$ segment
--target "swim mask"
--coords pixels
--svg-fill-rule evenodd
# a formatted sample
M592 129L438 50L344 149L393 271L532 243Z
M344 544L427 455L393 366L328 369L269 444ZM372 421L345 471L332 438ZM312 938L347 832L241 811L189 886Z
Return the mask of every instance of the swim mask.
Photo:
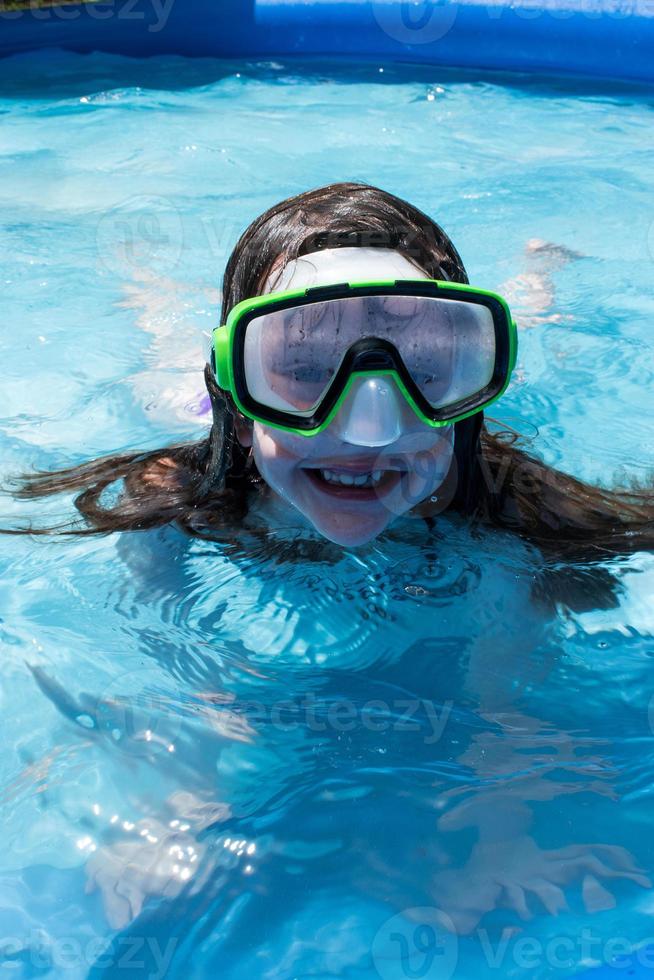
M295 434L313 436L323 431L347 403L338 420L348 440L360 445L386 445L400 434L397 404L403 400L420 420L433 428L449 425L485 409L505 392L516 360L517 332L506 302L495 293L452 282L405 276L410 268L404 257L395 252L400 277L375 280L372 263L376 249L342 248L330 275L323 272L319 285L293 289L293 274L280 277L283 289L242 301L230 311L227 322L213 331L212 361L219 386L230 393L243 416ZM348 259L344 253L356 253L357 280L342 282ZM385 436L376 439L381 427Z

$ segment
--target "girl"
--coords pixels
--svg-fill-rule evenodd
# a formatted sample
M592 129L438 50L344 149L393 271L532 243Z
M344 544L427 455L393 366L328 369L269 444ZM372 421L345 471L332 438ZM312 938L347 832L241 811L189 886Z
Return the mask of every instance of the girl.
M304 569L263 568L259 551L241 578L226 574L217 550L198 547L188 570L154 550L150 535L131 550L132 592L115 599L130 628L118 631L121 663L155 664L173 677L172 709L141 732L119 722L125 682L119 678L106 695L76 699L43 668L31 671L42 694L87 736L91 730L102 764L102 810L84 827L100 842L87 861L88 887L99 889L111 927L127 929L157 895L171 900L170 923L189 896L209 906L216 922L250 873L250 840L275 841L257 869L256 908L245 925L268 923L296 897L297 836L329 833L345 819L354 827L338 855L326 850L323 862L354 866L354 885L362 897L382 891L392 908L438 904L463 934L499 907L525 917L528 896L554 912L563 905L563 890L581 881L586 908L610 902L599 880L623 878L650 886L622 846L570 843L567 825L539 845L529 804L578 793L608 796L594 744L577 736L583 726L567 701L554 729L524 706L557 659L529 592L551 594L520 555L498 556L494 541L480 542L473 561L466 527L449 527L417 556L398 547L385 566L377 553L363 576L321 566L313 588ZM214 423L205 441L110 457L61 472L26 477L18 494L25 500L73 490L83 522L43 531L88 534L176 525L195 537L227 537L242 524L302 523L318 535L323 560L325 539L346 547L371 541L403 516L431 520L444 511L514 530L544 549L572 557L651 547L652 493L641 489L618 494L596 489L548 468L483 426L483 409L504 390L513 360L513 327L503 301L470 289L459 254L439 226L405 202L365 184L336 184L294 197L263 214L241 237L226 267L221 324L214 337L214 363L204 370ZM419 692L423 705L456 706L464 720L443 735L431 714L411 734L396 733L385 742L365 727L354 751L335 724L297 723L285 739L270 718L289 693L288 664L293 668L292 694L301 705L343 703L343 682L359 684L364 705ZM150 771L174 790L163 803L119 764L123 743L137 743ZM380 784L357 808L334 783L334 772ZM410 760L425 776L409 777L401 807L388 773ZM447 832L460 841L471 830L475 843L461 868ZM400 869L425 867L419 900ZM459 759L479 791L470 795L451 767ZM278 322L269 297L282 293L294 297ZM350 291L343 283L399 282L399 287ZM301 785L307 810L289 813L277 801L297 798ZM93 581L74 608L96 610ZM246 574L264 579L260 595L247 591ZM182 849L198 860L180 869L172 858ZM421 587L421 561L437 568ZM584 582L565 581L567 603ZM107 500L105 491L122 480L122 493ZM307 872L329 883L329 867ZM410 597L426 603L422 622ZM394 804L380 821L380 799ZM594 838L609 834L597 817ZM342 303L340 315L330 319L331 303ZM261 716L247 710L247 701L261 705ZM526 751L536 763L525 773ZM260 311L269 318L257 332ZM244 949L258 946L249 933Z
M549 552L571 558L652 548L653 495L650 488L610 491L593 487L544 465L519 447L510 434L492 434L484 424L484 409L503 391L510 376L511 321L503 301L450 288L450 307L415 285L423 280L467 285L468 277L456 248L438 224L410 204L373 186L341 182L297 195L269 209L249 226L237 243L225 270L221 322L244 300L285 292L295 293L293 314L307 345L296 348L300 359L306 350L314 363L289 366L289 317L274 330L248 332L267 395L246 405L248 379L241 379L241 398L229 385L230 358L242 356L227 347L227 328L216 332L216 344L224 346L222 385L216 375L216 364L204 367L214 424L205 440L149 451L118 454L56 472L27 474L18 485L17 497L30 500L72 490L83 521L41 530L37 533L87 534L150 528L172 523L194 536L224 536L241 523L248 512L259 514L264 524L278 516L308 525L336 544L353 546L372 540L402 514L430 521L443 510L512 530ZM352 302L339 313L348 344L336 340L335 319L328 328L329 303L318 308L328 317L306 338L319 304L308 305L303 291L346 282L412 281L414 296L367 297L365 315L375 320L368 328ZM338 365L352 360L355 344L383 333L385 355L369 353L347 369ZM483 392L455 391L457 385L484 387L484 373L494 356L493 376ZM283 385L298 384L299 396L321 404L293 403ZM455 393L443 408L443 392L432 394L444 380ZM397 331L408 326L419 348L412 363L411 342ZM122 480L122 492L107 503L103 491ZM383 318L394 302L405 322ZM487 324L494 316L495 338Z

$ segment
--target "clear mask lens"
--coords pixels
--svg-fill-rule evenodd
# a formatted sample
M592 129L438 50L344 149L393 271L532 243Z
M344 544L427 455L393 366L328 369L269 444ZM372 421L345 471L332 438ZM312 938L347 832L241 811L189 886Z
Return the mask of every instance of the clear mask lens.
M481 392L492 380L496 355L495 332L491 310L481 304L431 296L374 295L330 299L282 310L266 312L248 322L244 344L244 366L248 391L256 401L270 408L310 417L324 398L347 352L353 344L366 336L393 343L414 382L432 407L441 409Z

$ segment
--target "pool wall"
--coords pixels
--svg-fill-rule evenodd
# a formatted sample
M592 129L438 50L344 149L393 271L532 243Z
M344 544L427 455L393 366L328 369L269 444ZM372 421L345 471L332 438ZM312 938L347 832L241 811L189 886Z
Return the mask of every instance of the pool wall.
M96 50L139 56L161 53L176 53L192 56L247 57L301 56L350 57L365 60L418 62L453 67L536 72L654 82L654 0L490 0L486 2L414 0L112 0L19 10L5 8L15 0L0 0L0 55L46 47L60 47L81 52Z

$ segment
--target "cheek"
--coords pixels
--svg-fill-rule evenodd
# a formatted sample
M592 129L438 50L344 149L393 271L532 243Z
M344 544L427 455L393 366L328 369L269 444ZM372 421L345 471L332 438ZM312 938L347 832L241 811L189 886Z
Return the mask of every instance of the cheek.
M419 430L413 432L403 438L397 445L397 454L409 456L413 470L420 470L425 476L431 465L440 467L443 460L449 460L454 454L454 433L452 427L446 427L442 429L425 431L426 426L421 426Z
M413 462L412 482L417 492L421 486L424 493L434 492L445 479L452 465L454 456L453 435L447 433L440 437L428 447L416 452Z
M294 464L298 465L303 464L333 449L330 439L321 434L308 438L304 436L296 435L255 423L253 433L253 443L257 454L260 459L272 465L281 464L289 465Z
M451 467L454 457L454 431L452 430L443 435L442 439L438 444L437 449L439 464L437 468L440 475L440 480L444 479Z
M438 464L436 467L436 484L438 485L444 481L450 470L454 459L454 447L452 442L448 441L447 443L442 444L439 448Z
M298 443L298 437L255 423L253 441L255 452L255 458L260 470L269 469L279 473L284 467L289 468L300 461L302 457L301 447ZM261 473L265 477L265 472Z

